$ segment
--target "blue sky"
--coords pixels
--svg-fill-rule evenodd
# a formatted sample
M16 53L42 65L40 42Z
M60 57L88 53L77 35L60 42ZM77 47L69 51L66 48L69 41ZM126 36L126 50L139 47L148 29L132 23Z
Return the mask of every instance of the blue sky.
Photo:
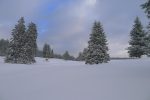
M129 36L130 31L132 28L133 23L136 16L139 16L145 28L147 23L147 19L143 10L139 6L147 0L0 0L0 38L10 39L11 31L19 18L22 16L25 17L26 23L27 25L31 21L37 24L38 28L38 45L41 50L44 43L49 43L55 52L63 54L67 49L72 55L77 56L78 53L83 50L83 48L87 47L87 42L89 39L89 35L91 32L92 25L95 20L99 21L102 23L109 43L110 55L114 57L123 57L128 56L127 51L125 50L128 46Z

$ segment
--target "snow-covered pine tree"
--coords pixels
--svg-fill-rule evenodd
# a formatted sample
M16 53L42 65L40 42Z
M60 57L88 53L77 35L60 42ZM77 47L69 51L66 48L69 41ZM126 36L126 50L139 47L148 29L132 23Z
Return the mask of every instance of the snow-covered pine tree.
M150 56L150 35L149 33L145 40L146 42L146 46L145 53L149 58Z
M142 24L138 17L135 18L137 19L135 19L133 27L130 33L130 39L129 43L130 47L128 47L128 52L130 57L142 58L140 57L145 54L146 46L146 40L145 42L146 38L146 32L144 32Z
M144 4L140 5L142 6L142 9L144 9L146 14L147 14L147 17L150 18L150 0L147 0Z
M26 32L25 22L23 17L22 16L19 20L17 25L15 25L15 27L12 31L12 39L11 37L10 41L7 54L5 61L7 63L18 63L22 64L25 63L25 55L26 57L25 53L25 49L23 48L25 44L24 39L24 37L26 33L25 30Z
M28 27L26 34L24 37L25 39L24 38L25 42L25 47L24 45L26 56L26 62L24 63L32 64L30 63L35 63L36 62L34 57L35 57L36 52L37 48L36 40L37 38L37 29L35 24L31 22Z
M95 22L93 26L92 33L90 35L90 39L88 43L88 48L87 52L86 59L85 63L88 64L93 64L106 63L108 62L110 58L109 59L108 49L106 37L102 26L100 22Z
M150 21L147 27L148 31L147 33L148 33L146 41L146 55L150 57ZM150 0L147 0L144 4L140 5L142 6L142 9L144 9L146 14L147 14L148 19L150 19Z
M47 44L45 44L43 48L43 57L47 59L51 57L50 56L51 50L49 45Z

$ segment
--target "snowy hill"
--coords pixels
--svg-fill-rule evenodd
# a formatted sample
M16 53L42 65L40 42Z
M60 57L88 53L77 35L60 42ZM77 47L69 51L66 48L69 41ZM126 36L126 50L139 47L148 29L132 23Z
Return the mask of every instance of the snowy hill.
M106 64L95 65L89 66L91 65L85 65L84 62L68 61L60 60L56 59L52 59L47 62L41 58L36 58L37 63L32 65L11 64L7 64L3 63L3 59L1 56L0 61L0 100L150 100L150 59L145 58L140 60L136 59L137 60L112 60L110 63Z

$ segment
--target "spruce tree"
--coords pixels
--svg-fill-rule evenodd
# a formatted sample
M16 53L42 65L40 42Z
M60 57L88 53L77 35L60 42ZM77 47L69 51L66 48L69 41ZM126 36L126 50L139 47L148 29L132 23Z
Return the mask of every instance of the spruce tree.
M63 55L63 59L66 60L71 60L70 57L70 55L68 51L66 51Z
M85 63L88 64L92 64L107 63L109 61L109 57L108 50L107 42L106 38L105 33L102 26L100 22L95 22L93 26L92 33L90 35L90 39L88 43L88 48L87 52L86 59Z
M150 56L150 34L148 34L145 40L146 47L145 49L145 53L149 58Z
M130 33L130 39L129 43L130 47L128 49L129 56L132 57L141 58L141 56L145 54L146 46L146 40L145 42L146 38L146 33L144 32L142 24L138 17L135 18L137 19L135 19L133 27Z
M147 33L148 35L147 34L146 45L146 55L150 57L150 21L147 27L148 31ZM150 0L147 0L144 4L140 5L142 6L142 9L144 9L146 14L147 14L148 19L150 19Z
M147 0L144 4L140 5L142 6L142 9L144 9L146 14L147 14L147 17L150 18L150 0Z
M18 63L22 64L25 63L25 59L24 59L26 55L25 54L25 49L23 48L25 44L24 39L24 37L26 33L25 30L26 32L25 22L23 17L22 16L20 20L19 20L17 25L15 25L15 27L12 31L12 37L9 44L8 51L5 61L7 63Z
M11 63L26 64L30 64L35 62L35 58L34 60L36 49L36 42L37 34L36 25L34 23L30 23L27 30L26 29L25 22L23 17L22 16L20 20L19 20L17 25L15 25L15 27L12 31L12 37L9 44L8 49L7 55L5 61L7 63Z
M34 57L35 57L36 52L37 48L36 40L37 38L37 32L36 25L35 24L31 22L28 27L25 37L25 46L24 47L26 50L25 54L26 52L26 63L35 63L36 62Z

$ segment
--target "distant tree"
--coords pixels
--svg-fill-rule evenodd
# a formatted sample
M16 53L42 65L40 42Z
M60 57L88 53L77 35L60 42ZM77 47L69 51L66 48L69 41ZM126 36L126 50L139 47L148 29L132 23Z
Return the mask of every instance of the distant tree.
M146 44L146 40L145 42L146 37L146 33L144 32L142 24L138 17L135 18L137 19L135 19L133 27L130 33L130 38L131 36L129 43L130 47L128 49L129 56L132 57L141 58L141 56L145 54Z
M63 56L59 54L56 54L55 52L54 57L54 58L61 59L63 59Z
M15 27L12 31L12 37L9 43L9 45L7 55L5 61L7 63L18 63L23 64L27 61L25 61L25 55L26 57L25 52L24 46L25 44L24 38L25 39L24 37L26 33L26 31L25 22L23 17L22 16L20 20L19 20L17 25L15 25Z
M83 55L83 60L85 61L87 57L88 49L89 48L84 48L82 55Z
M88 48L86 58L86 62L84 63L89 64L93 64L106 63L108 62L110 58L109 59L108 49L107 42L106 38L105 33L102 26L100 22L95 22L93 26L92 33L90 35L90 39L88 43Z
M51 58L50 57L51 50L49 45L47 44L45 44L43 48L43 57L49 59L47 58Z
M54 58L54 52L52 48L50 55L51 58Z
M79 54L77 58L75 59L78 61L84 61L83 53L81 52L79 52Z
M7 54L7 50L9 43L9 41L7 40L1 39L0 42L0 56L5 56Z
M63 59L68 60L70 60L70 55L68 51L66 51L63 55Z
M62 56L64 60L75 60L75 58L74 57L70 55L68 51L67 51L62 55L64 56Z
M82 51L84 52L80 52L76 60L79 61L85 61L87 53L87 48L86 48Z

